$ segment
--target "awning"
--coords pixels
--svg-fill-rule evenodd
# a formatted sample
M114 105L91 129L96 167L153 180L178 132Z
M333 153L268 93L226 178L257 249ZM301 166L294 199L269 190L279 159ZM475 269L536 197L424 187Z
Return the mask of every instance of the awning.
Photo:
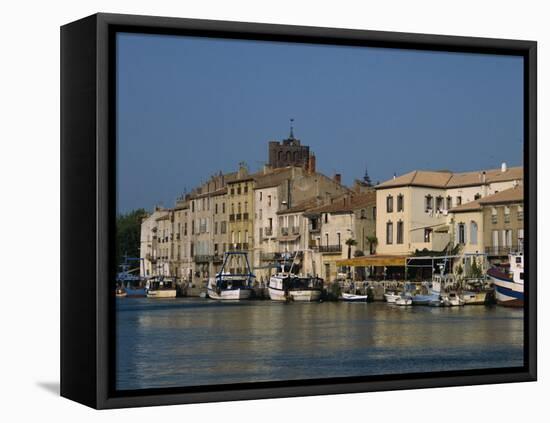
M279 237L276 239L280 242L290 242L295 241L300 237L299 233L298 235L294 235L284 236Z
M388 255L384 256L380 255L374 255L372 256L364 256L347 259L336 260L336 265L341 266L353 266L357 267L380 266L405 266L408 256L396 256Z

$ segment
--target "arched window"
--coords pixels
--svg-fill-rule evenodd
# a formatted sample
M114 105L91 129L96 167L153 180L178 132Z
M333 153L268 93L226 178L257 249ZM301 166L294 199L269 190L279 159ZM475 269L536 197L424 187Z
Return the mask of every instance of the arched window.
M280 162L283 158L283 153L284 152L280 151L278 153L278 159Z
M475 221L471 221L470 224L470 243L473 244L477 244L478 230L478 226L476 222Z
M289 150L286 154L286 161L289 162L291 161L291 153Z

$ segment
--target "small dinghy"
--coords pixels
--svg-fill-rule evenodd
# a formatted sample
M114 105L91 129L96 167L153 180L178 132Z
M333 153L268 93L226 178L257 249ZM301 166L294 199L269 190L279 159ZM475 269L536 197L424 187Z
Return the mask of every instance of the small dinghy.
M408 297L400 297L395 300L395 305L402 306L407 306L412 305L412 298L407 296Z
M347 293L342 293L341 297L341 300L348 302L366 302L368 297L368 295L359 295Z

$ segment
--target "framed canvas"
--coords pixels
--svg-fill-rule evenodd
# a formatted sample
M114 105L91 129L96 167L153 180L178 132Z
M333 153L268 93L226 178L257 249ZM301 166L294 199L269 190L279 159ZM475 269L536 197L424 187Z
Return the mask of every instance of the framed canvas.
M61 27L61 395L95 408L110 408L529 381L536 379L536 42L524 41L108 14L97 14Z

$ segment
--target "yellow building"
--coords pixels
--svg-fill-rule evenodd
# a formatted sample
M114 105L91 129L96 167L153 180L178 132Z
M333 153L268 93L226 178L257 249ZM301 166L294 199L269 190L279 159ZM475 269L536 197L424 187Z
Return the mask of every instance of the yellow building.
M249 174L247 168L241 165L235 178L227 183L227 187L228 227L228 250L247 251L249 263L254 263L254 239L253 235L254 227L254 186L255 182L253 174ZM241 267L239 270L244 271Z

